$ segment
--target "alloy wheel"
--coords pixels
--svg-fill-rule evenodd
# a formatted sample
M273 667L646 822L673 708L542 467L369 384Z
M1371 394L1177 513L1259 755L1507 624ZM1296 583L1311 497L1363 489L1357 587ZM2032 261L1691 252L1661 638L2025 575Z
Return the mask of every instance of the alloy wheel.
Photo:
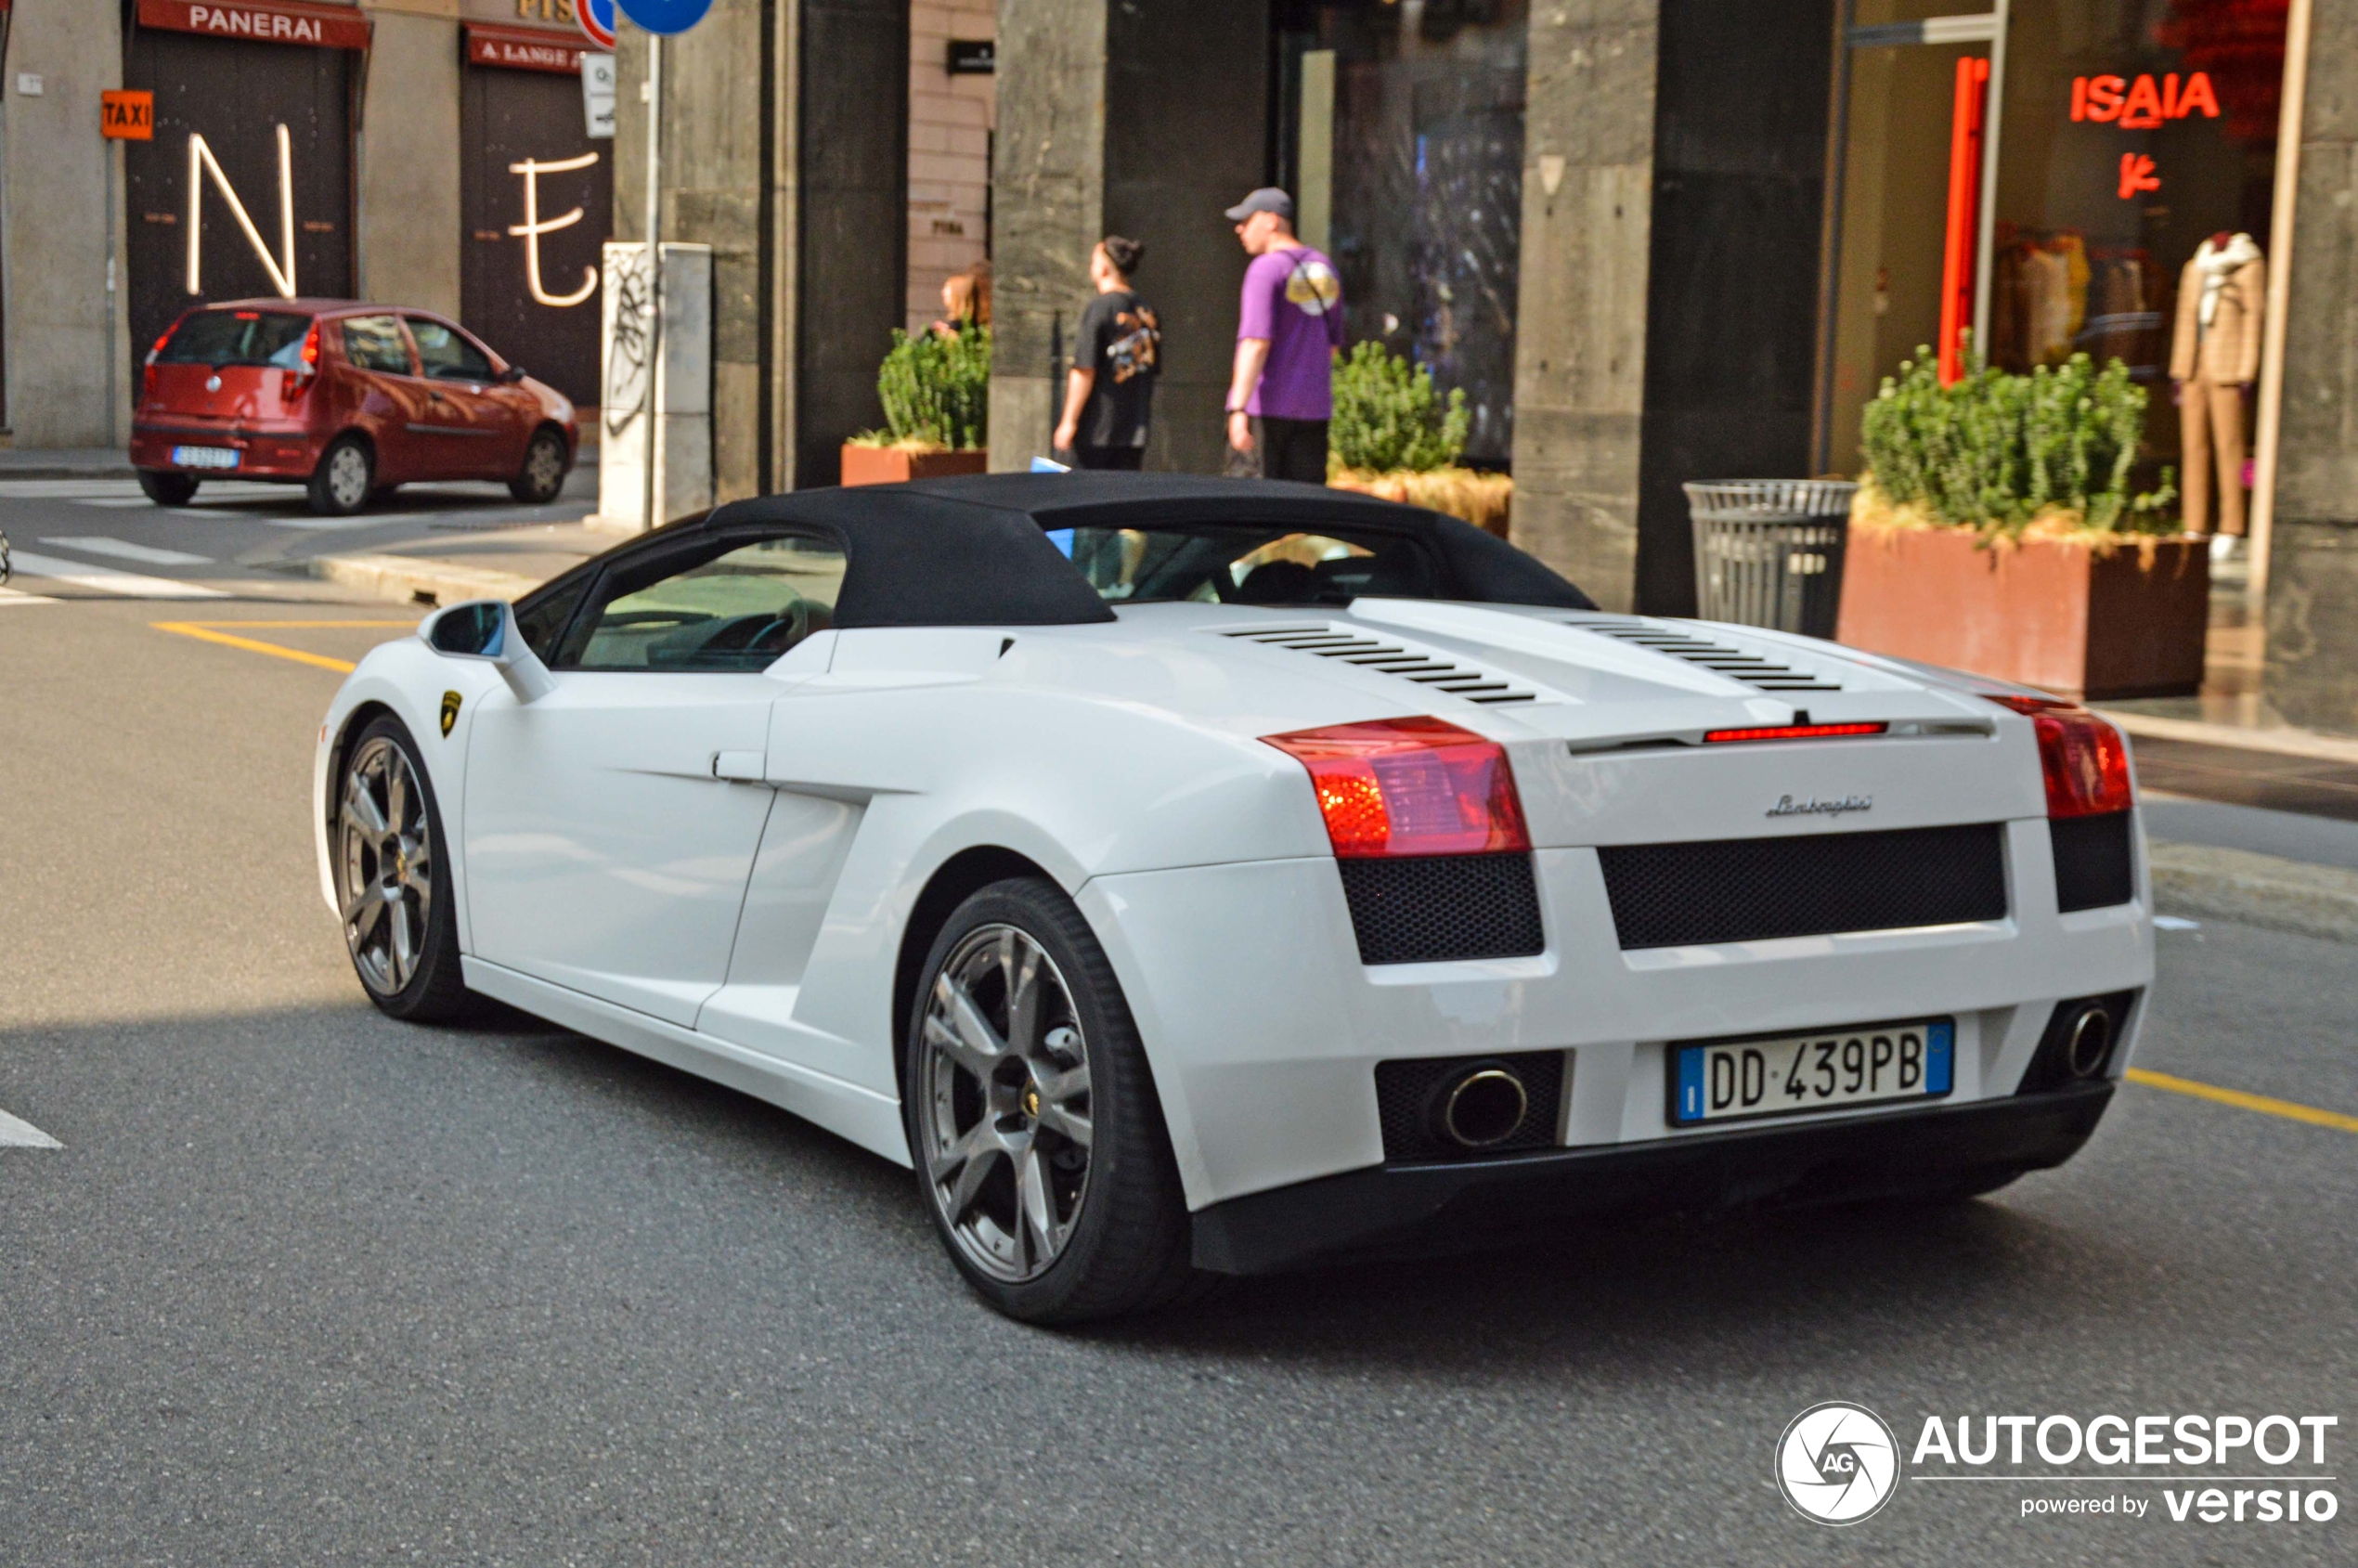
M364 743L346 772L336 822L339 893L347 944L357 972L374 993L390 997L408 984L425 950L434 888L432 841L424 796L408 756L393 739L379 734Z
M562 444L546 434L534 441L527 453L525 466L525 479L536 495L553 497L564 484L564 455Z
M1036 1278L1055 1263L1071 1238L1089 1189L1093 1135L1086 1043L1069 988L1054 961L1036 940L1014 926L985 925L959 941L940 968L923 1016L917 1093L923 1095L920 1121L927 1188L959 1251L975 1267L995 1279L1017 1284Z

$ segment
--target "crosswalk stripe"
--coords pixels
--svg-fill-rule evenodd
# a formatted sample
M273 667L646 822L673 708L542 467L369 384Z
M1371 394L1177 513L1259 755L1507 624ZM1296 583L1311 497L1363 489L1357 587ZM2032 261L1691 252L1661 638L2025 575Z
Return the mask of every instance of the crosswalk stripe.
M141 545L108 537L75 536L71 537L44 537L42 542L87 553L111 556L156 565L190 565L213 564L213 558L188 552Z
M15 605L40 604L50 604L61 603L54 597L32 594L0 586L0 609Z
M63 1144L33 1125L0 1109L0 1146L7 1146L46 1148L61 1148Z
M211 599L230 597L225 591L200 585L126 572L19 551L11 555L16 570L22 575L71 583L103 593L138 599Z

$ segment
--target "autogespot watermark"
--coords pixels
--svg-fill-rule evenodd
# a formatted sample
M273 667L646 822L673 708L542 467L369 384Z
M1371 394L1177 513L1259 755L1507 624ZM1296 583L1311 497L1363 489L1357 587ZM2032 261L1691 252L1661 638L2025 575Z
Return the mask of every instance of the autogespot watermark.
M1884 1509L1901 1484L1979 1483L2015 1488L2011 1501L2020 1518L2094 1515L2185 1524L2310 1526L2330 1523L2339 1514L2338 1479L2327 1458L2328 1433L2340 1425L2339 1417L2273 1415L2032 1415L1925 1417L1904 1467L1891 1428L1864 1406L1835 1400L1813 1406L1790 1422L1777 1442L1776 1472L1781 1493L1804 1516L1826 1525L1856 1524Z

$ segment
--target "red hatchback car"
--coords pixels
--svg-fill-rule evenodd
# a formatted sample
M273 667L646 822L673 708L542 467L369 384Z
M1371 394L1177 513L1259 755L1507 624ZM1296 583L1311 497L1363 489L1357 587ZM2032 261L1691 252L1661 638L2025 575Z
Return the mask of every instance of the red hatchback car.
M204 305L181 317L148 355L130 453L144 493L161 505L183 505L207 476L304 484L315 512L348 515L400 484L415 481L488 480L506 482L518 500L543 504L558 496L574 460L579 433L569 399L508 363L454 323L430 312L346 301L267 299Z

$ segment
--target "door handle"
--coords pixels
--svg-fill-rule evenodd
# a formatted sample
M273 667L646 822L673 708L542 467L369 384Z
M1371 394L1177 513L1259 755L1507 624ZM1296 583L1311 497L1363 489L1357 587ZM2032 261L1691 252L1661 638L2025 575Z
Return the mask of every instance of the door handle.
M750 750L723 750L713 753L711 761L712 776L725 781L759 783L764 781L764 752Z

